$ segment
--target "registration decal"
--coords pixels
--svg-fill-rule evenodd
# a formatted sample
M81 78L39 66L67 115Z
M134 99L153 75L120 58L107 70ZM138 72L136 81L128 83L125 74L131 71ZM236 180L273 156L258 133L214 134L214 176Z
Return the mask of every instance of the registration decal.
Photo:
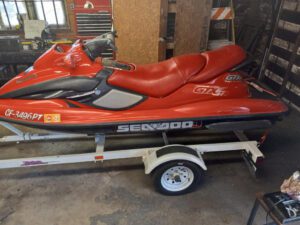
M44 114L44 123L60 123L61 121L61 115L59 114Z
M32 120L30 121L37 120L39 121L42 118L43 114L28 112L15 110L11 109L7 109L4 114L6 117L19 119L28 120Z

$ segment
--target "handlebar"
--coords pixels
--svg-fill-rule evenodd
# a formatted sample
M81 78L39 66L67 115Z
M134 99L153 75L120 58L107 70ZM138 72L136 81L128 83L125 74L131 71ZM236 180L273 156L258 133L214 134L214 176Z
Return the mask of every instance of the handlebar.
M107 43L108 45L113 51L117 51L117 47L115 45L115 43L114 43L110 40L109 39Z
M114 51L117 51L117 49L115 45L115 41L116 33L115 31L113 32L106 33L95 38L91 40L86 41L83 45L84 47L84 49L88 56L93 60L95 60L97 57L102 56L102 52L103 53L110 48Z

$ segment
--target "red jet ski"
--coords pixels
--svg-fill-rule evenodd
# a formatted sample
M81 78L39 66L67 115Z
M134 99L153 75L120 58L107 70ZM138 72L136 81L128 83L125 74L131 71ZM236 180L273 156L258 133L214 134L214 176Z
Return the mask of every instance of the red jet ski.
M0 120L45 129L93 134L98 133L118 133L196 129L242 130L268 127L282 117L288 109L279 99L267 90L255 83L238 71L239 67L246 59L246 54L240 47L233 45L202 53L178 56L158 63L146 65L139 65L114 61L104 63L100 55L110 48L114 49L114 33L109 33L86 42L78 41L71 46L58 44L53 46L36 61L34 65L5 84L0 90Z

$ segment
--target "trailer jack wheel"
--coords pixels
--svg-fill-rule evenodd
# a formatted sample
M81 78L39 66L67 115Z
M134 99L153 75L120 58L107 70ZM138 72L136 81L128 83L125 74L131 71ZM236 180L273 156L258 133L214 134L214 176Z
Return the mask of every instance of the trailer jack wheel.
M165 163L160 166L156 168L153 174L154 184L157 191L163 194L168 195L179 195L184 194L190 192L196 188L199 183L202 179L203 175L203 170L197 165L193 163L188 161L184 161L176 160L177 161L172 161Z

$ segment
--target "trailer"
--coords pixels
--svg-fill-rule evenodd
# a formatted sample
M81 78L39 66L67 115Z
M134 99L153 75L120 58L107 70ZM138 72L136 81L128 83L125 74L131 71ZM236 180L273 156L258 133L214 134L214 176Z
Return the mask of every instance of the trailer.
M119 159L140 158L144 164L145 174L152 174L155 189L163 194L170 195L180 195L192 191L202 179L204 171L208 170L203 158L203 154L214 152L239 151L243 151L243 157L252 174L255 174L257 168L256 164L265 157L258 147L260 142L248 140L247 136L241 131L234 131L238 141L198 144L190 144L186 145L178 143L174 143L170 144L168 136L166 132L161 132L161 136L164 144L161 146L125 149L109 150L104 149L106 138L106 134L95 134L93 137L96 143L95 151L90 153L82 153L35 157L25 158L0 159L0 169L17 168L74 163L87 162L101 162L109 160ZM60 133L56 132L44 133L26 133L9 123L0 121L0 125L9 130L14 134L0 138L0 143L27 142L45 140L55 140L74 139L90 137L86 134Z

